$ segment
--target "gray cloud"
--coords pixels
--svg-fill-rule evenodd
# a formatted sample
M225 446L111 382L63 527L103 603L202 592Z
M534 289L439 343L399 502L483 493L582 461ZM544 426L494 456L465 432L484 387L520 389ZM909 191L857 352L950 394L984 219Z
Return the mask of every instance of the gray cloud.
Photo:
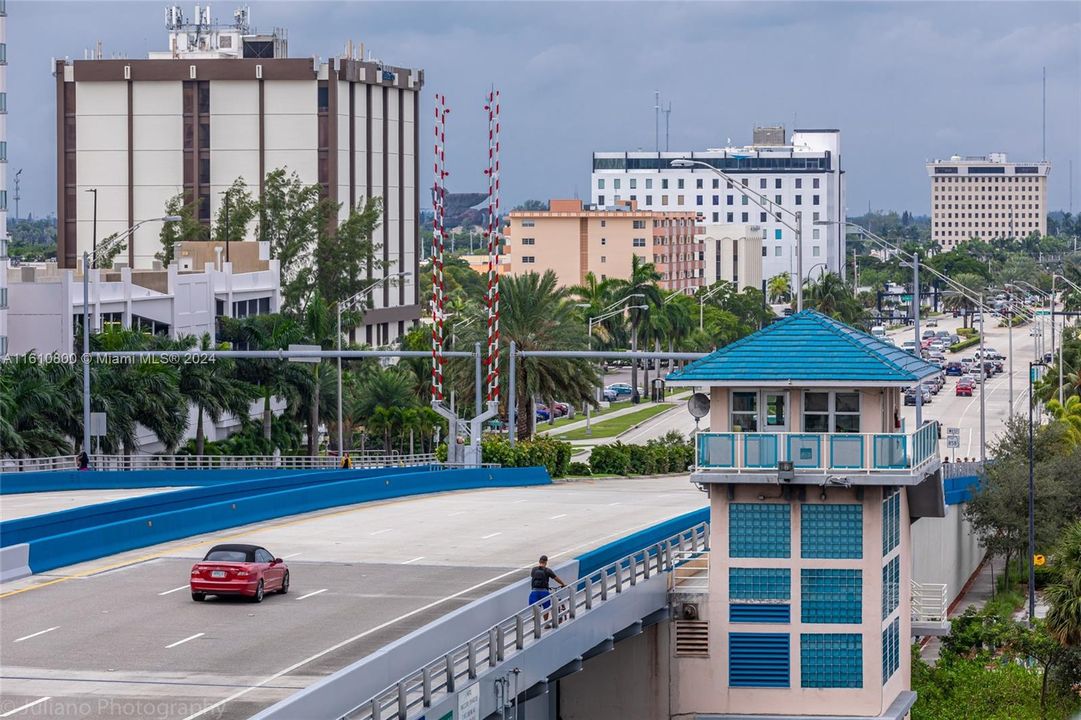
M506 202L587 193L591 151L654 147L654 89L672 102L671 143L674 150L747 142L754 123L842 128L851 213L868 207L927 211L928 187L923 162L933 157L1003 151L1018 159L1040 158L1040 67L1048 67L1047 146L1052 163L1050 207L1067 207L1069 159L1081 171L1081 4L1073 2L841 3L512 2L252 2L258 27L288 27L291 56L336 55L351 38L387 62L426 69L422 122L430 122L432 94L439 91L449 97L448 160L453 191L482 190L486 120L482 110L484 94L493 83L502 90L504 122L503 184ZM8 0L9 158L13 170L24 166L22 211L51 212L55 207L54 85L48 69L50 56L79 56L99 38L107 51L137 57L165 45L164 2L53 2ZM216 15L226 18L237 3L214 2ZM423 142L422 170L430 167L428 141Z

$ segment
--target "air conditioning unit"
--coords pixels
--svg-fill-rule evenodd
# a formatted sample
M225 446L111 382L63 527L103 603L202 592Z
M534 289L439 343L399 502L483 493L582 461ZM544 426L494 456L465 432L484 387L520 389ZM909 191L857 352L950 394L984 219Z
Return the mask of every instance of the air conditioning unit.
M794 465L793 461L787 460L787 461L778 461L778 479L790 482L794 479Z

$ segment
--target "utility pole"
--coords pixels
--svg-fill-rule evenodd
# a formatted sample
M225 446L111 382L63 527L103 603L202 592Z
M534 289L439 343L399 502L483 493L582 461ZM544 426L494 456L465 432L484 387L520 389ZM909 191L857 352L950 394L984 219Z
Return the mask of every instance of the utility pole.
M659 120L661 108L660 103L660 92L655 90L655 145L656 151L659 155Z
M230 247L231 229L229 220L230 202L229 190L224 191L224 212L225 234L225 261L230 263Z
M920 296L919 273L919 253L915 252L913 256L913 290L912 294L915 344L918 357L922 357L922 341L920 331ZM917 386L915 394L915 420L916 430L922 427L922 399L923 385L922 380ZM984 391L982 384L980 392L982 396Z
M83 253L83 355L82 359L83 371L83 450L89 457L91 444L91 425L90 377L89 354L90 349L89 338L90 331L89 320L89 281L90 265L88 253Z
M666 152L670 150L669 138L670 120L670 116L672 109L671 101L669 101L668 107L664 111L665 115L666 139Z
M92 267L96 269L97 253L97 234L96 230L97 212L97 198L98 192L97 188L90 188L85 191L92 193L94 197L93 204L92 240L92 252L91 257L92 263Z

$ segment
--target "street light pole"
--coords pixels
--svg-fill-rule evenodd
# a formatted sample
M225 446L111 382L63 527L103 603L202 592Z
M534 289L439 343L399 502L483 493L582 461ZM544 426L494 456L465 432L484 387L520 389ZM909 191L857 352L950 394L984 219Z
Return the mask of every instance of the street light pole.
M803 292L804 278L802 270L803 264L802 229L802 211L795 211L795 218L796 265L797 275L797 312L803 311Z
M1033 362L1029 361L1029 379L1028 413L1029 433L1028 462L1028 584L1029 624L1033 624L1035 617L1035 578L1034 569L1035 547L1034 512L1034 423L1033 414L1034 402L1032 391L1034 377L1036 367L1043 366L1043 362Z
M91 412L90 385L90 353L89 336L90 332L89 321L89 279L90 265L88 253L83 253L83 354L82 358L83 372L83 451L89 458L91 445L91 428L90 424Z
M919 273L919 253L915 252L913 256L913 290L912 294L915 344L917 351L918 357L922 358L922 340L920 332L920 296ZM922 399L923 385L922 381L917 384L915 395L915 425L917 430L922 427ZM985 394L981 387L981 395Z
M98 188L91 188L85 191L88 192L93 193L94 198L93 202L92 227L92 249L91 258L93 261L93 269L97 267L96 263L97 259L97 234L96 230L97 216L97 204Z
M981 467L985 467L986 459L986 396L987 390L985 382L981 382L981 386L979 391L980 399L980 449ZM981 374L982 372L982 364L985 353L985 339L984 324L986 313L986 308L983 301L984 295L980 294L980 326L979 330L980 340ZM983 376L980 377L985 380Z

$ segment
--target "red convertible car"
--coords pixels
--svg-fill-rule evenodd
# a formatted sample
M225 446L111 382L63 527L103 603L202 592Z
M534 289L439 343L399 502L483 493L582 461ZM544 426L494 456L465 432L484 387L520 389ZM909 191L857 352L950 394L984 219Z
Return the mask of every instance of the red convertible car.
M221 544L213 547L202 560L192 567L190 579L191 594L194 601L204 601L207 595L236 595L247 596L255 603L261 602L266 592L288 593L290 581L289 569L282 559L276 558L263 547L244 544Z

